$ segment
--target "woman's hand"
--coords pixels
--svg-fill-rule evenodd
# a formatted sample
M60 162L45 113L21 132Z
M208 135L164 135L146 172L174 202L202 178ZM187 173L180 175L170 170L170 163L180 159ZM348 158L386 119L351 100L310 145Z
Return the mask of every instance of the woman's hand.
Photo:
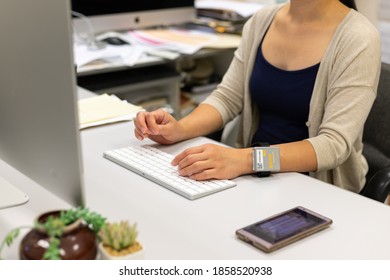
M143 139L148 138L158 143L163 144L171 144L182 140L183 128L176 119L164 110L161 109L156 111L150 112L139 112L134 120L135 128L134 132L137 139L142 141Z
M252 173L252 149L235 149L213 144L206 144L199 146L190 148L177 155L172 162L172 166L178 166L178 171L181 176L186 176L192 179L197 180L220 179L231 179L239 176L243 174Z

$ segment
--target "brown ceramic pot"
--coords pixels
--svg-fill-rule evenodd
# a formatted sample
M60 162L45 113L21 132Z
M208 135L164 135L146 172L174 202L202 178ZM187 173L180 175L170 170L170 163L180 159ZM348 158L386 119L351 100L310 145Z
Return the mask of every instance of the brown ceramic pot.
M75 222L66 226L60 239L60 251L61 259L66 260L85 260L96 259L98 249L96 235L90 228L82 223L81 220ZM38 260L43 259L43 256L47 248L49 239L47 235L43 230L33 229L25 235L21 242L19 250L20 259L27 260ZM59 215L60 211L55 211L51 212L45 213L38 217L38 221L42 223L50 216L55 215L53 216Z

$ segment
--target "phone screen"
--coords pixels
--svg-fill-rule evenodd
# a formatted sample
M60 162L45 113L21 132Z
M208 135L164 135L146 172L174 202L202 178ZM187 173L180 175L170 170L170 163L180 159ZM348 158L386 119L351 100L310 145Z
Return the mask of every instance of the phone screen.
M262 221L247 227L246 230L254 235L259 237L267 241L272 244L279 242L294 235L298 233L303 232L312 227L325 223L326 221L305 211L304 211L299 208L295 208L290 211L283 214L267 220Z
M294 208L270 217L236 231L236 235L241 239L252 244L266 252L270 252L321 230L329 226L332 222L332 220L301 206L299 206Z

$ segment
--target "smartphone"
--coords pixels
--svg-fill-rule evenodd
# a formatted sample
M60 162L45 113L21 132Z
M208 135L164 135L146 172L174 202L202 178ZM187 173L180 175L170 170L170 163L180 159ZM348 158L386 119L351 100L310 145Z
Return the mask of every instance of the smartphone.
M268 253L292 243L328 227L332 224L332 220L301 206L298 206L255 223L240 229L236 231L236 235L239 239L243 240Z

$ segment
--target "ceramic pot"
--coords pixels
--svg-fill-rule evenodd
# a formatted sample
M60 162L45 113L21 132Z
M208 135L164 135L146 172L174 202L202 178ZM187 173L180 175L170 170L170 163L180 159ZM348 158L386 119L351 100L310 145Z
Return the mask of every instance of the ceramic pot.
M83 224L81 220L80 220L68 225L64 228L62 236L60 238L60 255L62 260L79 260L96 259L98 250L96 235L89 227ZM20 259L27 260L38 260L43 259L43 256L49 244L49 238L45 231L38 229L31 229L23 238L20 245L19 250ZM58 216L61 211L53 211L51 212L45 213L38 217L37 221L41 223L45 221L50 216Z
M120 256L114 256L109 253L105 248L102 243L99 243L99 247L100 257L102 260L140 260L144 259L144 249L142 248L141 250L128 254Z

